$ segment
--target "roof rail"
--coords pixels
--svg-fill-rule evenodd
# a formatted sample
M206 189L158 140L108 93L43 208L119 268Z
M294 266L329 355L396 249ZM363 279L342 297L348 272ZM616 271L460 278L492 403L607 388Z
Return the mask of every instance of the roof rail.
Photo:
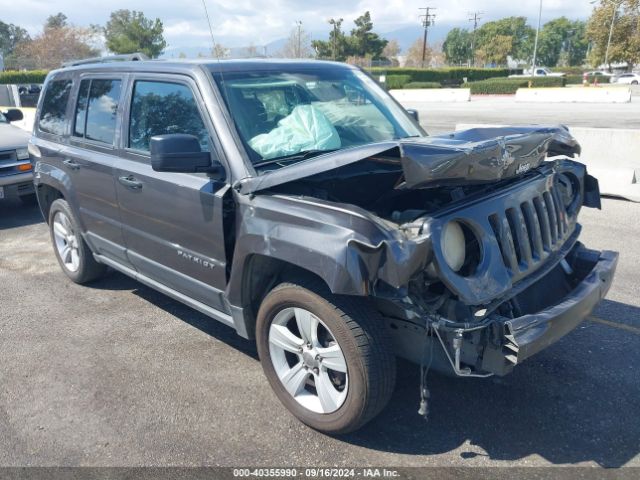
M67 62L63 63L62 67L68 67L88 64L97 63L105 63L123 61L144 61L149 60L149 57L143 53L138 52L136 53L96 57L79 60L74 60Z

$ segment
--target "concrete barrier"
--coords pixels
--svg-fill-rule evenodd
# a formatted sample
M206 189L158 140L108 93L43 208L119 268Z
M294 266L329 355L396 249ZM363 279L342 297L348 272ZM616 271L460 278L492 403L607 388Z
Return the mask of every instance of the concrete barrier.
M601 192L603 194L624 198L636 202L640 202L640 129L612 129L600 128L570 127L571 132L581 145L582 149L582 154L577 160L587 165L589 173L598 178ZM455 130L463 130L480 127L495 127L500 125L457 124Z
M35 120L36 108L28 108L10 107L6 107L0 106L0 111L5 111L8 109L20 109L23 113L23 120L10 123L28 132L32 132Z
M470 89L452 89L443 88L439 89L408 89L390 90L389 92L399 103L408 102L427 102L432 103L449 102L469 102L471 98L471 93Z
M517 90L515 97L516 102L573 103L630 103L632 97L631 88L618 88L585 87L581 88L522 88Z

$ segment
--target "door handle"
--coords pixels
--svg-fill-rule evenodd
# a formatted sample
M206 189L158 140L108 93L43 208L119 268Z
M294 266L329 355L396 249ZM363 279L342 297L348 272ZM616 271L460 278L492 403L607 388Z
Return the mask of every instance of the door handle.
M141 189L143 185L142 184L141 182L137 181L133 175L129 175L127 176L123 176L118 178L119 182L126 187L132 189Z
M70 168L72 170L76 170L80 169L80 164L71 159L67 158L68 159L63 160L63 164Z

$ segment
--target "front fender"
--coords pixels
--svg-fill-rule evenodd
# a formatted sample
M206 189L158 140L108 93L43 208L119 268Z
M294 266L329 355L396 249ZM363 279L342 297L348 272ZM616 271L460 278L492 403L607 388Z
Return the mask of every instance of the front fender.
M417 240L407 238L404 233L365 211L351 206L344 206L318 200L274 195L263 195L248 201L239 200L237 223L238 227L231 275L227 291L227 297L232 305L242 305L242 289L246 266L254 254L288 263L313 273L324 280L331 291L336 294L365 296L370 294L377 281L381 280L395 288L402 288L418 270L423 269L431 258L431 245L428 236Z

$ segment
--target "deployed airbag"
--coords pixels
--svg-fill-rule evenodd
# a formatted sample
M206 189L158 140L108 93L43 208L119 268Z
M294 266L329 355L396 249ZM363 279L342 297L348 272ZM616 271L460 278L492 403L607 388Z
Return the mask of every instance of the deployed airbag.
M278 126L268 133L255 136L249 142L250 146L265 159L269 159L289 155L308 150L333 150L341 147L341 140L339 134L331 123L321 111L311 105L298 105L289 115L278 122Z

